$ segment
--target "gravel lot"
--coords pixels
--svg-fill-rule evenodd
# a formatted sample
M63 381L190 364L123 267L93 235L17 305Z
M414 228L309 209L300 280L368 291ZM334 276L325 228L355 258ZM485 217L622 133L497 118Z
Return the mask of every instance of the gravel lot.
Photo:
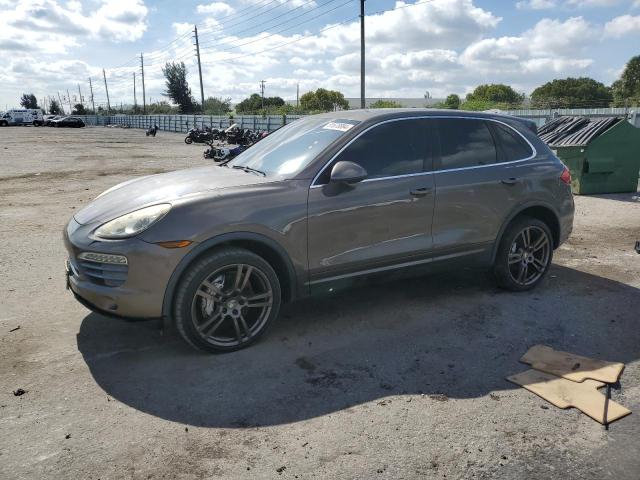
M204 164L201 146L185 146L181 135L160 132L157 138L146 138L143 131L102 128L71 129L0 128L0 432L0 478L167 479L231 478L488 478L639 479L640 470L640 257L632 249L640 234L640 203L637 194L578 197L574 236L557 251L551 273L537 290L519 295L497 290L482 272L458 272L351 291L331 297L306 300L285 308L281 319L255 347L236 353L212 357L192 351L171 331L162 336L156 322L122 322L88 312L64 290L62 228L74 212L105 189L131 177ZM609 431L576 410L560 410L504 380L507 375L527 369L517 359L536 342L594 357L626 362L621 389L612 391L613 399L636 413L611 425ZM27 391L19 397L11 393L19 388Z

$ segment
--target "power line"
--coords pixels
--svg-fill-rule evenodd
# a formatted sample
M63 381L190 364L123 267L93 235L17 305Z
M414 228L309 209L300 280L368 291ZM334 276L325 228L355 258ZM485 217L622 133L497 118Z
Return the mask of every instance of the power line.
M314 33L307 34L293 40L259 51L231 57L225 59L209 61L210 62L202 62L207 65L218 63L229 63L235 60L261 54L281 48L304 40L318 35L327 31L346 24L360 18L360 15L346 19L343 21L324 28ZM425 0L412 4L403 5L391 9L381 10L368 15L370 16L390 12L433 2L437 0Z
M269 12L286 5L289 1L281 2L278 0L271 0L256 9L259 10L275 2L279 3L276 6L254 15L246 18L245 19L246 15L241 15L234 20L243 20L238 22L234 21L224 26L221 22L228 19L230 17L224 17L218 20L218 25L214 26L216 27L202 29L202 32L204 32L203 37L213 34L220 31L225 28L233 27L242 23L246 23L247 21L261 16ZM255 9L249 13L253 13L257 10Z
M273 36L298 27L303 24L308 23L318 18L328 14L351 3L356 0L347 0L347 1L333 8L321 13L301 22L299 22L294 25L268 34L269 35L262 36L256 39L239 44L230 46L222 49L215 49L216 52L228 51L261 41ZM309 13L315 9L311 10L279 24L269 27L270 28L284 24ZM331 0L322 5L323 7L337 0ZM269 30L265 30L257 34L265 33ZM218 45L223 45L229 42L222 42Z
M234 32L225 30L224 34L219 36L212 39L207 39L208 45L206 42L202 45L205 46L210 45L213 41L222 39L228 37L232 35L236 36L241 33L251 30L257 27L256 25L240 30ZM279 24L273 25L266 27L261 33L268 30L269 28L273 28L281 25L301 16L305 15L313 11L323 7L336 0L330 0L324 4L320 5L309 10L293 18ZM284 13L267 20L269 22L290 14L295 11L305 6L315 2L315 0L308 0L308 1Z

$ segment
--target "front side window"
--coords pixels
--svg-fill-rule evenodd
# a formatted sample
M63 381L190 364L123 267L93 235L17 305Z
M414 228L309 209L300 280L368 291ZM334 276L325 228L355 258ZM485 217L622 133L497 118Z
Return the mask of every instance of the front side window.
M428 162L428 131L426 121L422 119L410 119L387 122L374 127L363 134L347 147L336 159L334 163L338 161L350 161L361 165L367 172L367 178L377 178L419 173L431 168Z
M440 141L440 148L441 170L471 167L492 164L497 161L497 151L490 131L485 121L476 119L452 118L438 119L438 126Z

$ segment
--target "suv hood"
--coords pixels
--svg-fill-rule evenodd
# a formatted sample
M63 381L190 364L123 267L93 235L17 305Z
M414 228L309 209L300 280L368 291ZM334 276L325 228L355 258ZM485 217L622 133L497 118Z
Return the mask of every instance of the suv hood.
M207 191L269 182L273 180L239 170L214 166L208 166L142 177L119 184L106 191L89 204L74 215L75 220L82 225L97 222L105 222L144 207L160 203L170 203L183 197Z

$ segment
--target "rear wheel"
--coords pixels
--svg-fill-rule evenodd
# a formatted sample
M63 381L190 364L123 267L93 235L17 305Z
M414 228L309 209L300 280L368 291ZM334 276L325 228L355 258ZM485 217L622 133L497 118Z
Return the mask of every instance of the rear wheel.
M279 280L273 268L261 257L247 250L236 248L229 248L211 253L198 261L188 269L177 289L174 310L177 328L184 339L194 347L216 353L233 351L249 346L261 336L278 314L281 301L281 292Z
M494 263L493 272L498 284L503 288L514 291L522 291L531 289L539 283L547 272L551 264L553 253L553 241L549 227L543 222L537 219L529 217L523 217L513 222L506 230L501 240Z

